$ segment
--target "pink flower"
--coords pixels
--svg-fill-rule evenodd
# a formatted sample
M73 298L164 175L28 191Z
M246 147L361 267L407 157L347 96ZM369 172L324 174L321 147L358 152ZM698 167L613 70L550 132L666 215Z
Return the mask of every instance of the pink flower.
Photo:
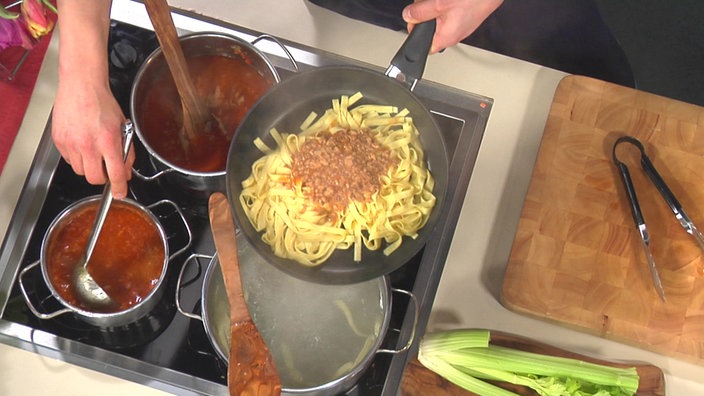
M58 12L50 0L22 0L20 8L20 12L9 11L0 4L0 50L10 47L16 46L20 46L27 49L33 48L39 38L50 33L54 26L53 20L47 17L47 8L55 13Z
M16 46L20 46L27 49L31 49L34 45L35 41L27 32L21 19L8 19L0 18L0 51L6 48Z
M24 0L21 4L21 14L26 24L27 29L34 38L39 38L49 33L53 28L54 22L47 17L47 10L45 6L54 7L46 0Z

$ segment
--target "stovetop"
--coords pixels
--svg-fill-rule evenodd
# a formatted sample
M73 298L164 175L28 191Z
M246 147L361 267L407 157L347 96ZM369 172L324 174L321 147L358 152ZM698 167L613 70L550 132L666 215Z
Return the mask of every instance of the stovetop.
M213 254L214 248L208 225L205 200L187 196L168 184L134 178L130 183L131 197L146 205L165 199L173 201L180 209L193 237L187 253L173 259L168 267L166 292L152 312L128 325L106 328L91 326L70 313L51 319L39 319L29 309L19 289L18 282L19 273L38 261L43 237L50 223L62 210L83 197L100 194L101 187L89 185L73 173L52 145L49 119L0 252L0 341L15 346L177 394L226 394L226 365L220 360L209 342L202 323L188 318L177 312L174 298L178 273L189 253ZM415 343L408 352L394 355L378 354L359 382L347 395L395 394L400 385L407 360L416 353L417 342L426 325L493 101L488 98L422 80L413 91L431 111L439 125L450 153L450 166L447 199L438 226L421 252L403 267L389 275L392 287L411 291L419 302L419 311ZM129 115L129 96L132 80L142 62L157 45L152 31L113 20L109 49L111 87L125 114ZM394 299L391 323L382 345L386 348L400 348L414 331L414 313L408 302ZM351 64L377 69L372 66L292 43L284 42L302 70L326 65ZM44 283L39 268L24 270L23 280L31 302L44 311L51 312L59 307ZM170 246L175 251L189 242L180 219L172 211L155 209L155 213L167 231ZM181 288L181 304L198 312L202 277L195 273ZM292 62L275 46L264 44L264 51L283 79L295 72ZM221 24L217 27L249 41L260 34L234 26ZM148 172L152 167L143 148L136 144L137 154L136 168Z

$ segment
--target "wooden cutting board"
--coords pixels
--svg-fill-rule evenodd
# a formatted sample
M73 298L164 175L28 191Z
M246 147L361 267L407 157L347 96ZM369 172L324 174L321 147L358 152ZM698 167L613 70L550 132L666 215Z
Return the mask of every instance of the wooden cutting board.
M653 286L619 175L611 159L613 142L622 134L633 135L642 141L651 160L696 225L704 228L704 108L581 76L569 76L560 82L553 101L504 278L501 298L504 305L511 310L556 322L590 333L699 364L704 364L704 254L690 235L684 231L640 167L636 150L618 156L629 167L651 237L651 248L664 285L667 303L660 300Z

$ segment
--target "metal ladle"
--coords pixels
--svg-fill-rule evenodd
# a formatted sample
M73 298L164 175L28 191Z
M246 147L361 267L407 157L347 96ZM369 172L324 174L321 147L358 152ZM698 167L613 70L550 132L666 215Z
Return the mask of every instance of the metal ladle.
M104 187L100 204L94 223L88 238L85 252L78 264L74 270L74 286L77 294L85 302L97 305L111 305L115 303L106 292L100 287L89 273L87 269L87 265L91 257L106 218L113 199L109 180ZM133 136L133 123L128 119L123 126L123 160L126 160Z

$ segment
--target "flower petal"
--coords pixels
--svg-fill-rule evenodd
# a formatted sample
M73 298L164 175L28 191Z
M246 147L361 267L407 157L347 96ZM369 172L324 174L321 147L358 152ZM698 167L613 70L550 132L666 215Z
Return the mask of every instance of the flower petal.
M10 47L17 46L21 46L27 49L33 48L35 42L27 33L20 19L4 19L0 18L0 50Z
M48 18L46 9L43 3L39 0L24 0L21 5L21 12L28 30L32 36L32 37L37 38L41 37L49 33L53 28L54 22Z

